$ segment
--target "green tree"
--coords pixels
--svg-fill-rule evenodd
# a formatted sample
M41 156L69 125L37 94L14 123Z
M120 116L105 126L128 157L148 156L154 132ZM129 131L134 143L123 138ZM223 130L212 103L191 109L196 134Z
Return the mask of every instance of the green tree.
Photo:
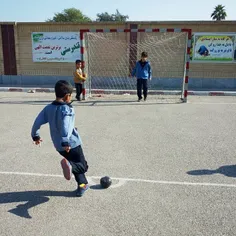
M97 14L97 19L95 20L99 22L104 21L114 21L113 16L108 13L109 12L105 12L103 13Z
M97 14L97 19L95 20L99 22L106 21L110 21L125 22L128 18L129 20L129 16L127 15L122 15L117 9L115 14L110 14L107 12Z
M220 20L225 20L225 19L227 16L227 14L225 10L225 6L221 5L217 5L214 10L212 14L211 13L211 17L213 20L222 21Z
M91 22L92 20L81 12L79 9L73 8L67 8L69 9L64 9L63 12L59 13L55 13L54 17L51 19L46 20L46 22Z

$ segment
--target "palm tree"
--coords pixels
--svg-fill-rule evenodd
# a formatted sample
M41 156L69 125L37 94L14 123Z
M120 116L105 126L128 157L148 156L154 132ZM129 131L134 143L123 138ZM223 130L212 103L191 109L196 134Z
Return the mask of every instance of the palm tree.
M214 10L215 11L211 14L211 18L214 20L220 21L221 20L225 20L225 19L227 16L227 14L225 10L225 6L221 5L217 5Z

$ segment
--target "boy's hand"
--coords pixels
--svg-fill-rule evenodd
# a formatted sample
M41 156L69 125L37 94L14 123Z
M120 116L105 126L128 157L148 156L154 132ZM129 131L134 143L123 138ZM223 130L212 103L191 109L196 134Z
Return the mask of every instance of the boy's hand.
M67 147L64 147L65 150L68 154L71 148L70 146L65 146Z
M37 145L41 146L41 142L44 142L42 141L44 140L40 139L36 141L33 141L34 144Z

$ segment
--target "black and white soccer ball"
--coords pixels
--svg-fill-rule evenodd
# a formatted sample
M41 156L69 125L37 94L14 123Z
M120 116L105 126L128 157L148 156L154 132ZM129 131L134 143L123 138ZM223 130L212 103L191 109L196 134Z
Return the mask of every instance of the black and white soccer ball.
M109 176L105 176L100 179L100 184L102 188L109 188L111 186L112 182L111 178Z

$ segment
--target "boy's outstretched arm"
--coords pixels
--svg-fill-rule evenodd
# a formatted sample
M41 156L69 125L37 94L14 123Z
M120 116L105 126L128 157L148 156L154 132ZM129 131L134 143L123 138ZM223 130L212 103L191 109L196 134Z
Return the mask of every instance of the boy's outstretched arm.
M47 123L48 122L45 115L45 109L43 109L38 115L34 122L33 127L32 125L31 136L36 145L40 144L42 141L40 137L40 133L39 132L40 128L42 125Z

